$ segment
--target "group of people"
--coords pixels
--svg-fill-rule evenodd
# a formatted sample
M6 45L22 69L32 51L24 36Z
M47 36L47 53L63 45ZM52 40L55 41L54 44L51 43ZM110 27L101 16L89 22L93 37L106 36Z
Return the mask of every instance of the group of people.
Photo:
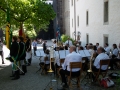
M20 37L13 36L12 39L12 41L10 49L10 57L5 59L9 59L12 63L12 76L10 77L13 77L12 80L15 80L20 78L20 75L25 75L26 71L27 73L27 69L26 65L30 65L31 63L31 41L27 35L26 40L26 42L24 42L24 38L19 36Z
M82 62L82 58L84 58L78 53L77 52L77 51L86 49L88 50L91 56L93 56L93 54L97 54L96 55L94 58L92 69L94 71L98 71L100 67L100 60L110 59L111 57L111 61L110 65L111 69L113 69L113 65L116 65L115 61L112 61L116 58L119 58L120 60L119 55L119 49L118 49L116 44L113 44L113 48L112 52L108 44L106 43L104 47L99 46L99 43L96 43L96 45L91 44L93 43L88 44L84 47L81 46L76 43L78 45L73 45L71 40L68 38L69 39L65 42L65 46L64 46L61 44L60 43L59 50L69 50L70 54L67 55L63 64L62 65L61 69L60 67L60 63L59 54L57 58L56 56L56 62L54 63L52 63L52 68L54 72L54 74L60 73L62 81L62 83L64 83L63 87L67 87L68 85L67 86L67 81L65 77L66 75L70 75L70 62ZM22 54L20 54L17 55L18 52L21 52L22 53L22 51L19 51L19 49L15 49L16 50L14 51L13 49L14 54L12 54L12 45L15 48L16 47L16 48L21 46L22 48L24 45L25 44L19 44L18 46L17 40L14 36L13 38L13 42L10 50L10 55L12 58L12 55L17 62L13 62L17 65L18 65L18 61L21 61L21 65L26 65L23 62L23 61L25 57L26 56L20 57ZM45 57L48 57L46 61L41 61L40 65L46 64L45 65L45 71L47 72L48 67L50 63L50 50L47 49L47 41L44 41L42 45L43 45L43 50L45 54L44 58ZM31 47L30 41L28 40L25 45L25 49L25 51L30 51ZM80 74L80 69L77 68L72 70L72 74L75 75L75 76ZM34 53L35 55L35 51L37 50L37 42L34 40L32 44L33 45ZM53 43L53 47L56 52L58 46L57 45L56 39ZM19 42L23 43L23 39L22 41L21 37L18 37L18 42ZM102 69L102 71L105 71L106 70L106 66L103 66ZM88 61L89 62L91 58L87 57ZM60 70L55 70L55 68L60 68ZM18 69L19 68L15 69L17 71ZM17 60L16 57L17 56L18 56ZM24 49L20 49L21 50L24 50ZM15 67L14 63L13 66ZM120 49L120 44L119 47Z
M115 59L120 59L119 52L120 46L119 44L119 49L118 49L116 44L113 44L113 49L110 48L108 44L109 43L105 43L104 47L99 46L99 43L96 43L96 45L94 45L91 43L88 44L84 47L83 47L79 45L73 45L71 40L69 40L69 37L68 39L65 43L65 44L66 45L61 47L65 47L64 48L60 48L61 46L59 47L59 50L65 50L63 49L68 50L69 50L70 54L67 55L63 64L62 65L61 69L60 66L60 61L59 57L60 56L56 57L55 67L54 65L55 68L60 68L59 72L61 76L62 80L62 82L65 84L62 86L66 87L67 86L67 82L65 76L70 74L70 62L82 62L82 58L83 58L78 52L77 54L77 49L78 51L81 50L88 50L91 56L95 56L91 59L93 59L93 64L92 69L94 73L95 70L95 72L99 70L100 66L100 60L103 60L110 59L110 69L114 69L113 66L114 65L116 65L116 61L118 61ZM75 69L73 70L72 71L73 75L79 75L80 69ZM58 46L57 45L56 40L52 43L54 43L53 46L55 51L56 51ZM102 66L102 70L100 71L105 71L107 68L107 66ZM87 57L88 61L89 62L91 58L89 57ZM54 69L54 68L52 69L56 72ZM85 69L87 70L90 68ZM68 48L65 49L65 48L66 47Z

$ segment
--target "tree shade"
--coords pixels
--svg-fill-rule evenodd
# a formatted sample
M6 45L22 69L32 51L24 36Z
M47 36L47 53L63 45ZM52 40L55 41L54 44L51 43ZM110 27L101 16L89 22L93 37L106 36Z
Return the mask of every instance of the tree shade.
M51 5L46 4L45 1L46 0L1 0L0 3L0 27L5 25L7 22L6 23L7 11L8 6L10 10L9 16L10 14L10 22L12 26L14 29L15 31L15 28L19 28L21 23L23 24L25 25L23 25L25 29L29 31L33 30L33 27L36 31L40 31L38 30L42 29L46 30L48 25L49 25L50 22L49 21L54 19L55 15L56 15Z

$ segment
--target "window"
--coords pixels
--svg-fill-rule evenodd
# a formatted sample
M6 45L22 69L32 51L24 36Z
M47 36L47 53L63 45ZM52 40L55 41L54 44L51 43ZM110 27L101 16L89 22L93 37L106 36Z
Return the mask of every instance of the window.
M88 25L88 11L86 11L86 25Z
M108 1L105 1L104 4L104 22L108 22Z
M86 44L89 44L89 36L90 35L86 34Z
M104 46L106 42L107 44L108 42L108 34L104 34L103 36L104 42Z
M77 16L77 25L79 28L79 16Z
M72 28L73 26L73 18L72 20Z

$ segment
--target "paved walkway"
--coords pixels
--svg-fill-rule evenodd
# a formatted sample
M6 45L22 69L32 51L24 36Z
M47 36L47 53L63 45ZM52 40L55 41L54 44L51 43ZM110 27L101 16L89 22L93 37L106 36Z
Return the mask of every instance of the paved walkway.
M39 57L33 56L32 59L32 65L27 67L28 71L25 76L21 76L20 79L16 80L11 80L11 76L10 78L11 72L11 63L9 61L5 60L5 64L2 65L0 61L0 90L44 90L47 85L51 80L51 79L55 79L54 78L53 74L51 77L50 74L46 75L41 75L40 72L36 72L38 73L35 72L39 69ZM84 84L88 81L84 80L81 84L82 90L105 90L105 89L99 86L97 85L99 84L95 84L93 85L88 83L87 85ZM53 86L53 90L59 90L60 90L61 86L60 84L61 82L60 78L56 80L58 81L58 83L56 82L52 82L52 86L50 83L48 86L46 89L46 90L50 90L50 87ZM9 53L9 50L4 46L5 57L7 57ZM120 90L115 88L117 87L111 87L113 88L108 88L108 90ZM72 88L74 89L66 89L69 90L80 90L74 87ZM38 49L42 49L41 45L38 45ZM52 42L50 41L47 42L49 43L47 44L52 45ZM1 57L0 59L1 61ZM57 88L58 86L58 89Z

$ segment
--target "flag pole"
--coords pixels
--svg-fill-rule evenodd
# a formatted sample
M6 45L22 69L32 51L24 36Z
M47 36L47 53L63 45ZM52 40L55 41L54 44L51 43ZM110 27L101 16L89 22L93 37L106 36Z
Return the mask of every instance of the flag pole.
M8 5L8 2L6 0L7 4L7 14L6 12L7 16L7 20L5 21L7 21L6 30L6 45L9 50L10 46L10 39L9 41L10 37L10 30L11 26L10 23L10 19L9 12L10 14L10 9Z

